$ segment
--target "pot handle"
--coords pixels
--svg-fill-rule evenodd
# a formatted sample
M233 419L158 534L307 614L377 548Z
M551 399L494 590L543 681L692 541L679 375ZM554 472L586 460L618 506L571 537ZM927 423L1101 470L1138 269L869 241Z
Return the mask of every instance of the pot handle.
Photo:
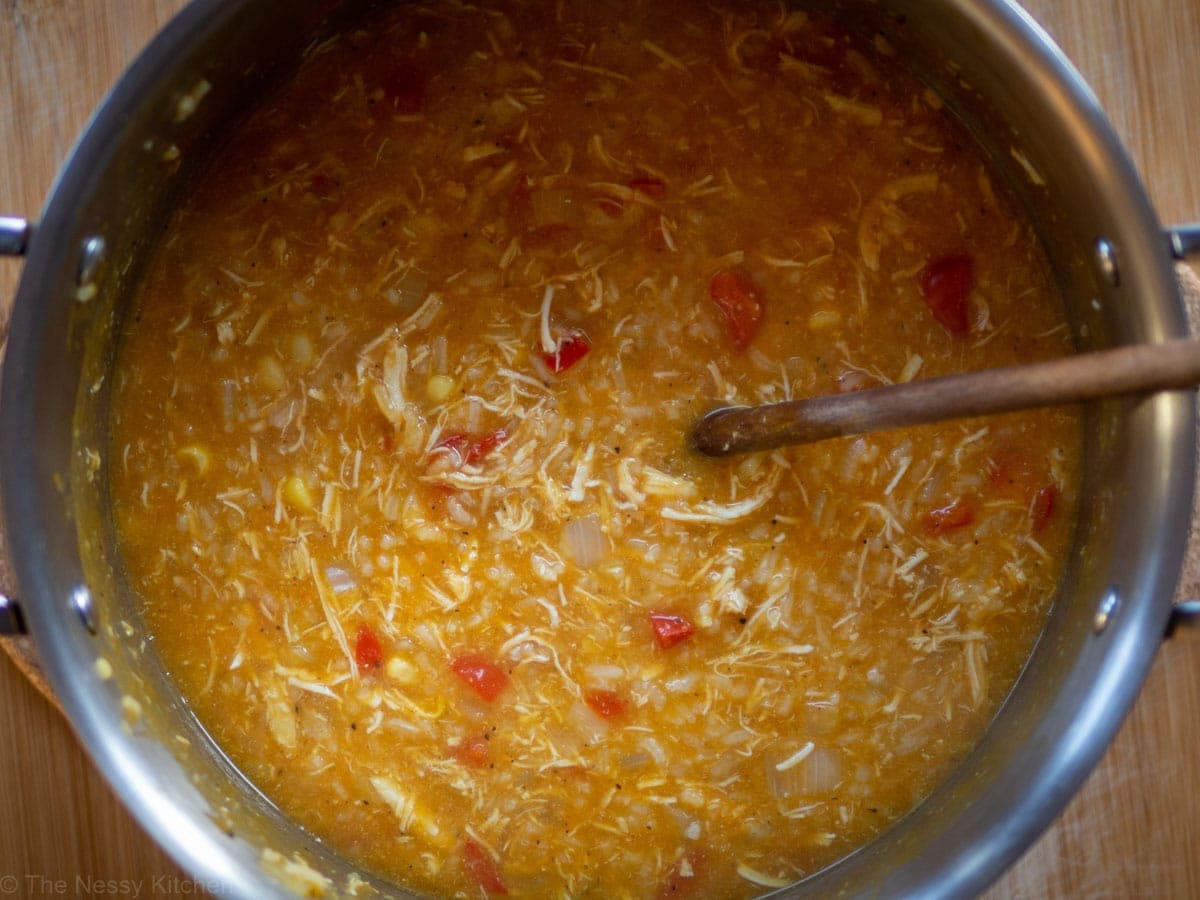
M0 216L0 256L23 256L28 245L32 232L32 224L23 218ZM18 602L6 594L0 592L0 636L25 634L26 628Z
M0 216L0 256L23 256L32 233L32 224L23 218Z
M1200 222L1196 222L1169 227L1166 232L1172 254L1176 260L1184 260L1191 255L1200 253ZM1197 330L1192 311L1189 307L1190 324L1194 334Z

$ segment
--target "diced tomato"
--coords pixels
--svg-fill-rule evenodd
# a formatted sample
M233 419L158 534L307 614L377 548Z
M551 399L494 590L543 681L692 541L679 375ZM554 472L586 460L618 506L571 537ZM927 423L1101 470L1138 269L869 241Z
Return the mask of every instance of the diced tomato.
M489 434L477 439L468 447L464 460L468 464L473 464L488 455L508 440L508 432L504 429L497 429Z
M623 698L614 691L606 690L594 690L587 693L585 699L587 704L600 718L609 719L617 716L625 712L626 704Z
M665 183L661 179L646 177L639 177L628 182L628 187L638 192L651 197L661 197L665 195L666 189Z
M463 741L455 750L454 755L465 765L476 768L486 766L489 761L489 744L483 735L477 735Z
M546 365L555 373L560 373L569 369L585 357L591 351L591 344L585 335L578 331L573 331L559 340L556 350L552 353L543 353L542 358Z
M921 293L934 318L954 337L964 337L970 333L970 322L968 318L968 297L974 285L974 262L968 254L954 254L931 259L921 272L919 283Z
M748 276L736 270L721 270L713 276L708 287L710 297L721 313L726 331L736 351L745 351L760 329L764 314L764 301L758 288Z
M657 612L651 612L649 617L658 643L661 648L667 649L676 645L688 638L696 631L695 626L687 619L679 615Z
M703 873L707 862L705 853L699 848L693 847L688 849L668 874L658 894L659 900L671 900L675 898L693 896L701 886Z
M436 452L440 450L452 453L457 457L458 465L474 465L509 439L506 429L499 429L488 434L476 437L460 433L452 433L447 435L432 449Z
M383 649L379 639L371 627L366 624L361 624L357 631L355 643L355 658L357 665L361 668L369 670L378 668L383 663Z
M957 498L948 504L939 508L935 508L925 515L922 524L927 534L938 535L964 527L973 523L975 519L975 512L973 503L964 498Z
M469 837L465 842L463 848L463 858L466 869L470 877L488 894L504 895L508 892L495 861L488 852Z
M1055 485L1051 483L1041 488L1034 497L1031 510L1032 527L1033 533L1039 533L1048 525L1054 513L1057 500L1057 490Z
M452 670L463 682L469 686L485 701L492 702L502 693L509 683L508 675L499 667L481 655L468 653L455 657L451 663Z

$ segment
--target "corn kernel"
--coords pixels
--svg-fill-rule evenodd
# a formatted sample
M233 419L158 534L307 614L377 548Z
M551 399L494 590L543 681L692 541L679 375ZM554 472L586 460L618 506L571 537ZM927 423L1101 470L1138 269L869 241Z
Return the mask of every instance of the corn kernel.
M178 450L176 455L179 460L193 465L198 475L203 475L208 471L211 461L210 455L204 447L197 445L188 445Z
M301 512L312 512L315 507L314 499L312 494L304 480L298 476L293 475L286 479L283 485L282 492L285 502L295 510Z
M259 359L257 374L258 382L260 386L270 391L278 391L282 389L286 382L284 369L278 360L274 356L268 355Z
M841 314L835 310L818 310L810 315L808 323L810 329L815 330L826 330L838 326L841 322Z
M454 381L450 377L443 375L434 375L428 379L426 387L429 399L436 403L440 403L446 400L450 395L454 387Z
M314 350L312 342L307 334L300 333L293 336L291 341L290 352L291 358L301 365L306 367L312 362L314 354Z
M412 662L402 657L392 655L386 663L386 672L389 678L402 685L410 685L416 682L418 675L418 671Z
M124 719L130 725L135 725L141 722L143 710L139 701L133 697L128 695L122 695L120 703Z

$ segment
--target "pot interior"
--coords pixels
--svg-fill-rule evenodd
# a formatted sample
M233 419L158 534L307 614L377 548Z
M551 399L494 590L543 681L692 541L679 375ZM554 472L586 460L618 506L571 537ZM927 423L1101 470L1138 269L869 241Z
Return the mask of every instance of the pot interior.
M108 392L115 335L161 225L188 182L220 152L221 136L261 92L297 65L308 49L370 11L320 0L294 2L282 21L268 4L201 0L183 13L138 61L99 111L55 190L25 267L4 376L4 490L16 565L29 616L51 677L84 742L140 820L201 883L216 891L255 896L316 886L338 894L369 878L291 824L237 772L192 716L145 639L122 575L106 494ZM923 892L935 896L977 891L999 874L1058 812L1100 755L1135 697L1167 618L1190 506L1193 414L1185 395L1161 395L1141 401L1105 401L1085 410L1083 495L1075 545L1045 632L1011 695L983 739L945 784L901 822L855 854L786 891L789 896ZM880 33L968 126L1035 222L1065 298L1079 349L1181 336L1186 332L1164 241L1134 172L1086 87L1024 15L1003 3L829 2L869 34ZM74 261L85 239L101 236L106 250L92 287L77 285ZM1115 249L1120 281L1104 277L1095 249L1102 238ZM1096 627L1101 604L1111 605L1107 628Z

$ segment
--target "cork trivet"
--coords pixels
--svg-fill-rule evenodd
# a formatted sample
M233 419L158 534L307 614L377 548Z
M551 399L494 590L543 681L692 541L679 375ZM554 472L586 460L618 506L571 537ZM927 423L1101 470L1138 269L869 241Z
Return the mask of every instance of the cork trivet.
M1188 537L1188 546L1175 596L1176 600L1200 597L1200 489L1193 493L1192 513ZM1189 329L1193 337L1200 337L1200 279L1194 269L1183 263L1178 263L1175 268L1187 314ZM1200 472L1200 441L1197 448L1196 468Z
M0 646L26 678L32 683L43 696L61 712L62 708L47 680L38 658L33 639L27 635L26 636L0 637ZM16 581L9 561L7 540L2 521L0 523L0 590L12 597L15 593Z
M49 701L61 710L61 706L47 682L31 637L0 637L0 645L19 669ZM1200 597L1200 489L1193 496L1192 518L1189 528L1189 544L1176 594L1177 599ZM1187 313L1190 330L1194 336L1200 336L1200 277L1187 265L1180 263L1175 267ZM7 542L2 523L0 523L0 590L10 590L16 583L8 559ZM1197 451L1197 466L1200 467L1200 442Z

